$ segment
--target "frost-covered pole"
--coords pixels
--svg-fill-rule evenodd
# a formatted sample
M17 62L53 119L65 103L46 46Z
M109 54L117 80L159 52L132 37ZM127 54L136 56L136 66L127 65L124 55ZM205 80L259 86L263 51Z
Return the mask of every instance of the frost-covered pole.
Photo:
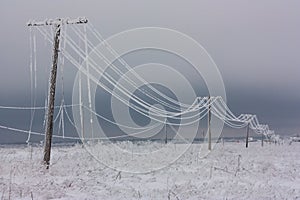
M249 121L247 127L246 140L246 148L248 148L249 136L249 123L250 125Z
M79 18L74 20L64 19L48 20L41 22L30 22L26 25L31 26L40 26L51 25L55 27L54 47L53 52L53 61L51 73L51 80L49 93L47 122L47 126L45 136L44 158L43 160L46 167L48 169L50 164L51 146L52 142L53 126L53 119L54 111L55 95L56 83L58 58L61 29L62 25L67 24L78 24L87 23L87 19L85 18Z
M56 25L54 42L53 57L53 61L51 73L50 93L48 102L49 102L48 106L47 125L45 139L44 158L44 162L47 167L47 169L49 168L50 160L51 146L52 142L53 124L54 107L55 95L55 89L56 85L57 69L58 58L59 46L61 27L61 23Z
M211 106L210 102L211 104L210 95L208 98L208 105L209 103L208 110L208 150L211 150Z
M167 136L167 122L165 125L165 144L167 144L168 137Z

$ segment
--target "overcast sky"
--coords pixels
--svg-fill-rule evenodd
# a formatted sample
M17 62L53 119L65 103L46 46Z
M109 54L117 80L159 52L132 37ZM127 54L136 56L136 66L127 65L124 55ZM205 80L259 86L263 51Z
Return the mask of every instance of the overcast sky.
M260 0L248 1L244 0L208 1L189 1L159 0L143 1L139 0L105 1L73 1L53 0L49 1L33 0L20 1L14 0L2 0L0 4L1 30L0 45L0 65L1 69L0 78L1 105L11 103L28 104L27 94L29 90L29 33L25 23L30 19L42 20L48 18L86 16L101 33L105 38L127 29L149 26L165 27L177 30L190 36L200 43L209 53L217 65L222 75L226 88L228 103L235 113L256 113L263 122L267 123L279 133L291 134L300 133L300 94L299 90L300 82L300 1L290 0ZM0 125L5 116L0 115Z

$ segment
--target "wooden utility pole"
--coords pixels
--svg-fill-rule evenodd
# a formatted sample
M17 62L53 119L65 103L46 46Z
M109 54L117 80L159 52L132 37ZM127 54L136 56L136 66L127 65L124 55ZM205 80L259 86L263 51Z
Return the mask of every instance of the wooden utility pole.
M251 123L248 123L247 127L246 140L246 148L248 148L249 136L249 124Z
M208 105L208 150L211 150L211 107L210 102L211 104L210 95L208 98L209 107Z
M58 59L59 45L59 41L61 29L61 23L56 25L54 42L53 57L53 61L51 75L50 91L49 98L48 103L49 101L48 109L47 122L47 126L45 140L44 158L44 162L47 167L47 169L49 168L50 160L51 146L52 142L53 124L54 107L55 95L56 82L57 72L57 65Z
M165 144L167 144L167 139L168 141L167 134L167 124L165 124Z
M53 20L49 20L41 22L31 22L26 25L31 26L38 26L53 25L55 28L54 44L53 53L53 61L51 73L49 96L48 102L49 102L48 106L47 125L45 136L44 156L43 160L45 165L47 169L49 169L51 152L52 137L53 131L53 117L54 113L55 93L56 86L57 68L58 59L59 47L61 31L61 28L63 24L80 24L87 23L87 19L83 18L77 18L79 19L71 20L59 19Z

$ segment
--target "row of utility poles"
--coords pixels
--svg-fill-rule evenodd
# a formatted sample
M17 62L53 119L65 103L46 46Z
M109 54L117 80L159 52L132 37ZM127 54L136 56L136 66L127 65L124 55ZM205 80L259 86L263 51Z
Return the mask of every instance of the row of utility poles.
M207 117L208 127L207 131L208 133L208 150L212 150L212 143L211 126L211 100L209 95L208 100L208 119ZM249 142L249 135L250 123L248 122L246 129L246 148L248 148ZM167 131L167 122L165 125L165 143L166 145L168 140ZM262 133L261 142L261 146L263 146L263 143L264 137ZM205 137L204 132L203 130L203 138Z
M26 25L31 27L38 26L54 26L54 33L53 60L51 72L50 85L49 92L48 107L47 120L45 138L44 155L43 160L45 165L48 170L49 167L51 154L51 150L53 130L53 123L55 96L56 83L58 58L60 45L61 29L63 25L72 24L84 24L88 22L88 20L84 18L73 19L75 20L61 19L51 20L36 22L31 22ZM211 128L211 101L209 96L208 101L208 150L212 149L211 139L212 141ZM246 143L246 147L248 147L249 137L249 123L247 126ZM165 143L167 144L168 139L167 130L167 123L165 126ZM262 139L262 146L263 144L263 137Z

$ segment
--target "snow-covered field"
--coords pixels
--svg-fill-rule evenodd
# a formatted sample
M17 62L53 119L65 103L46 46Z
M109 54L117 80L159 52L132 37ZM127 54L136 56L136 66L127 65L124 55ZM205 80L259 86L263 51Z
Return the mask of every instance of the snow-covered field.
M195 144L175 163L158 171L142 174L125 173L111 169L99 163L80 145L69 147L54 147L52 151L52 164L47 171L41 163L43 151L42 147L6 147L0 148L0 199L99 199L220 199L300 199L300 143L294 143L290 145L286 143L282 145L266 144L262 148L259 142L250 143L247 150L244 143L229 143L220 144L205 158L201 159L197 158L195 151L202 144ZM170 146L170 154L175 150ZM153 143L153 146L163 144ZM161 162L155 159L151 162Z

